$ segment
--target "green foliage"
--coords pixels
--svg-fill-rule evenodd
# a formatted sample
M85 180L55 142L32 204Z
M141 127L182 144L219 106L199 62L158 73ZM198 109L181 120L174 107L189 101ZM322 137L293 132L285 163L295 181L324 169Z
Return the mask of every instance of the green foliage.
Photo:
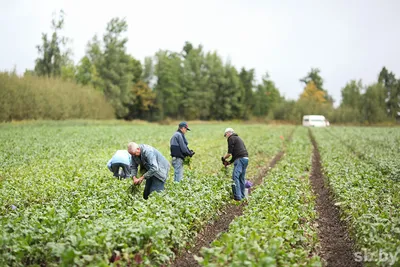
M131 95L133 97L128 105L129 110L129 114L125 118L129 119L133 119L138 118L151 120L151 114L157 109L155 102L156 98L156 94L151 90L146 83L140 81L132 87Z
M363 121L362 111L363 107L363 100L362 93L363 87L361 79L357 82L356 80L351 80L353 81L348 82L345 87L341 89L342 99L342 103L337 111L336 120L337 121L348 123L348 122L353 123L359 123Z
M210 107L212 104L212 95L209 88L207 86L207 72L204 68L205 63L204 60L204 53L201 45L197 48L193 48L190 44L186 43L187 49L183 62L182 73L181 88L183 97L182 102L177 105L181 107L183 117L189 119L189 120L198 118L201 119L208 119L210 116Z
M255 104L253 113L255 116L259 116L263 117L269 115L274 115L272 114L276 107L280 105L282 101L279 91L272 80L270 80L268 73L262 78L262 83L258 85L255 94Z
M47 34L43 33L42 36L42 46L38 45L37 48L39 55L35 62L35 74L41 76L56 77L61 76L62 72L62 68L67 64L70 52L67 48L64 52L61 46L65 46L68 41L66 37L59 36L59 32L63 29L64 23L64 13L61 9L58 20L54 19L52 21L52 27L53 31L50 41L48 38Z
M61 79L65 81L73 81L75 80L76 70L74 65L72 64L74 63L69 63L62 66L61 71Z
M400 118L400 81L396 79L394 74L393 73L388 71L384 66L379 74L378 81L378 82L382 84L386 90L386 98L385 100L387 109L388 117L393 119L397 119Z
M181 87L181 81L182 69L181 64L182 62L179 54L160 50L155 55L154 71L157 78L157 82L154 89L157 95L157 104L159 108L159 119L162 119L166 117L173 117L178 118L184 109L180 106L183 101L183 91Z
M183 52L183 57L186 58L190 53L193 49L194 48L192 44L190 42L186 41L184 46L183 49L182 54Z
M156 53L155 60L155 75L157 78L157 82L155 86L155 91L157 95L157 103L160 109L159 117L163 118L167 117L193 119L201 119L206 120L210 119L225 120L243 117L245 94L237 70L229 64L224 65L221 58L215 53L204 53L202 46L195 47L187 42L183 50L183 56L177 53L166 51L160 51Z
M342 101L341 106L352 107L357 110L361 108L362 101L361 96L363 85L362 87L362 82L360 79L358 82L355 80L351 80L351 81L347 83L345 87L341 90L342 97Z
M126 53L126 46L127 38L123 37L126 31L128 26L125 19L113 18L107 25L106 32L103 37L103 43L95 35L92 40L88 45L87 54L81 61L76 76L77 82L84 84L91 84L96 88L103 92L106 98L115 110L117 118L125 118L134 112L129 108L135 105L131 102L136 98L132 93L132 89L133 85L139 82L142 75L142 67L140 62Z
M130 57L130 67L129 71L131 71L133 75L132 83L138 83L140 80L142 76L142 72L143 72L141 63L140 61L136 59L131 56Z
M228 232L222 234L217 240L213 242L210 248L203 248L202 257L198 259L201 265L208 266L322 266L317 251L319 246L315 222L316 214L314 203L314 197L309 183L307 170L311 169L311 163L310 159L312 147L308 138L306 129L302 128L295 131L292 142L288 144L287 154L268 175L261 186L251 194L243 215L235 219L230 225Z
M243 111L243 107L241 101L244 94L243 89L241 86L240 81L237 70L232 66L228 62L223 68L223 74L215 92L215 98L213 107L212 118L218 120L228 120L236 118L240 118Z
M99 77L95 66L91 61L88 56L84 56L79 63L76 68L76 73L75 78L77 83L84 85L91 85L96 88L100 90L102 90L102 88L98 88L99 81Z
M56 122L1 125L0 139L8 142L0 142L0 226L2 230L0 241L0 265L22 266L33 265L60 266L104 266L113 265L109 261L113 253L121 256L117 264L122 266L132 264L147 266L167 265L175 256L175 252L182 250L195 236L204 224L218 216L220 209L230 201L230 177L220 171L221 164L219 155L227 151L226 141L222 136L222 131L228 125L191 125L192 132L197 134L189 136L196 154L191 163L192 170L185 170L185 179L180 183L174 183L172 170L163 193L152 193L147 201L142 198L143 184L133 195L126 193L132 183L131 179L117 180L105 165L116 149L125 149L128 142L133 141L149 144L159 149L163 155L169 155L169 148L165 133L174 133L176 126L139 125L123 122L108 123L80 121L76 122ZM281 147L280 135L287 135L294 127L255 125L238 125L232 125L245 141L252 160L248 170L248 177L255 177L260 166L264 166Z
M188 166L189 169L191 169L191 164L192 158L187 156L187 157L184 158L183 164L186 166Z
M154 71L153 61L151 57L145 57L144 62L144 64L142 74L142 80L149 85L150 85L153 79Z
M96 92L93 88L81 86L74 83L55 78L40 77L29 75L23 77L19 77L14 74L4 72L0 74L0 122L7 121L33 119L57 120L82 118L91 119L108 119L113 118L113 109L105 100L102 94Z
M128 189L128 194L130 194L134 196L139 194L139 196L142 191L140 187L141 186L140 184L134 185L136 184L131 184Z
M253 91L255 87L255 70L253 69L246 70L245 68L242 68L239 75L240 81L244 91L243 102L244 108L243 106L243 111L242 118L245 119L249 119L252 114L255 102L255 97L253 93Z
M117 117L122 118L128 113L128 109L125 105L129 103L130 98L129 96L130 90L134 76L130 71L132 67L132 61L130 56L125 52L127 39L122 37L122 34L127 31L127 24L125 20L121 20L118 18L114 18L108 23L106 32L103 38L104 44L104 50L101 63L96 65L103 84L103 91L107 99L113 106L115 108Z
M366 249L370 251L378 251L382 249L387 253L397 253L400 245L400 184L398 179L400 171L400 166L398 162L400 155L399 147L400 135L397 128L352 128L339 127L327 129L312 129L317 140L322 159L322 163L327 180L332 188L338 205L342 212L342 217L347 223L359 249ZM375 262L378 266L386 264L380 262ZM399 257L396 264L399 264Z
M39 56L35 62L35 70L26 70L26 74L53 77L60 77L66 81L75 81L79 84L92 86L102 93L115 110L115 116L119 119L142 119L151 121L168 119L203 120L232 120L239 119L284 120L298 124L304 114L323 114L332 122L374 124L388 121L392 123L400 120L400 83L393 74L384 67L379 74L378 84L369 85L362 93L361 82L350 81L342 90L343 101L338 109L333 107L333 99L325 88L320 69L313 67L301 81L306 85L303 93L297 101L285 100L278 89L268 75L264 76L260 82L255 81L255 69L240 68L240 72L229 61L225 63L216 52L204 51L202 45L195 46L187 40L181 51L158 50L153 57L146 57L143 63L128 54L126 50L128 25L125 19L113 18L108 24L101 41L96 35L88 44L86 54L75 67L69 56L72 52L65 47L69 39L60 35L64 25L64 14L62 10L59 17L52 20L53 35L42 34L42 45L37 46Z
M385 100L386 96L384 87L379 83L368 86L364 95L363 96L363 115L365 120L371 123L375 123L386 120L387 116Z

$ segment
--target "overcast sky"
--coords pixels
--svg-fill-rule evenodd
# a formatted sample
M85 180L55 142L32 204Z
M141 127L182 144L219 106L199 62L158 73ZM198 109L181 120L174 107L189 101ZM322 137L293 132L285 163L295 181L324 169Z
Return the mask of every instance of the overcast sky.
M41 43L41 32L51 32L50 23L54 12L63 9L66 14L63 35L72 39L73 58L76 64L84 54L87 42L96 34L102 36L108 21L114 17L125 17L128 23L128 37L127 52L143 62L144 56L153 56L158 49L181 51L185 41L189 41L195 45L202 44L206 51L216 50L218 54L238 68L255 68L258 80L266 71L286 98L297 99L304 87L299 81L312 67L321 69L321 74L325 82L325 87L338 103L340 99L340 90L350 79L361 79L367 84L375 81L381 68L385 66L400 78L400 0L274 0L196 0L125 0L102 1L74 0L63 1L55 0L0 0L0 70L11 70L15 65L19 74L26 69L33 69L37 51L35 46Z

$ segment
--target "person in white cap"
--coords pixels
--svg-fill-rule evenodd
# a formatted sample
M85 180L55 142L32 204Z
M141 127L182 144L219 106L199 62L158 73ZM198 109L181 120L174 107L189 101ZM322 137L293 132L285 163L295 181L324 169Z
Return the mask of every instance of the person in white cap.
M128 145L128 151L131 156L132 154L132 164L131 175L133 178L133 183L138 184L142 183L144 179L146 180L145 189L144 188L143 198L148 200L148 196L154 191L160 191L164 190L165 181L168 177L168 173L170 168L170 165L168 161L158 150L151 146L144 144L138 144L131 141ZM138 170L138 166L144 167L146 172L141 177L137 178Z
M236 134L232 128L226 128L224 134L227 139L228 145L228 152L221 159L225 166L234 163L234 167L232 177L233 182L232 187L233 194L236 201L239 201L245 198L245 177L249 159L248 158L248 153L244 143L242 139ZM225 161L230 157L232 157L229 162Z

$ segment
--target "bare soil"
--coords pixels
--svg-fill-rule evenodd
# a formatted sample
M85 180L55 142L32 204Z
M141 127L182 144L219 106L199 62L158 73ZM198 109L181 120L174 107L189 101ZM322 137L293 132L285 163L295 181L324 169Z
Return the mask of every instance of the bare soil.
M218 217L215 221L206 225L201 232L197 235L195 239L194 244L191 248L187 249L180 254L171 265L175 267L185 267L200 266L195 259L193 255L198 255L202 247L209 247L212 242L221 234L227 231L231 222L232 222L235 217L241 216L243 212L243 208L247 205L247 201L242 201L244 202L230 204L226 205L222 212L222 215ZM252 190L253 191L262 183L263 179L267 174L269 170L273 168L279 160L280 160L284 153L285 152L281 151L275 155L275 156L268 165L260 169L258 174L254 180L254 184Z
M340 211L338 207L334 205L334 201L332 192L329 187L325 182L325 178L322 171L321 160L320 154L318 150L318 146L310 130L309 134L313 147L312 170L310 179L313 191L316 196L316 207L319 217L317 221L318 225L318 233L321 246L320 256L325 261L325 265L329 267L343 267L362 266L362 263L355 261L354 252L354 244L349 235L346 226L344 222L340 220Z

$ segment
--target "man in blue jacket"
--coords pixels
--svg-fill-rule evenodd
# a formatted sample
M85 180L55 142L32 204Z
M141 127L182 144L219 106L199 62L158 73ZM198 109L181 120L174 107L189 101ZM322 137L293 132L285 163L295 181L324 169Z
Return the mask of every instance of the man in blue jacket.
M130 177L131 173L132 158L130 154L129 154L127 150L118 150L108 162L107 165L108 169L112 172L114 177L122 178L126 178Z
M187 141L185 135L189 130L187 122L181 122L178 127L178 130L174 134L170 140L170 150L172 158L172 165L174 168L174 181L179 182L183 179L183 164L184 158L188 156L191 157L196 153L192 150L189 150Z
M128 145L128 151L131 156L132 154L132 164L131 175L132 175L134 184L139 184L146 180L145 188L143 195L144 199L148 199L148 196L154 191L160 191L164 190L165 181L168 177L168 173L170 168L170 165L168 161L158 150L151 146L144 144L139 145L131 141ZM146 172L141 177L137 178L138 170L139 166L143 167Z

